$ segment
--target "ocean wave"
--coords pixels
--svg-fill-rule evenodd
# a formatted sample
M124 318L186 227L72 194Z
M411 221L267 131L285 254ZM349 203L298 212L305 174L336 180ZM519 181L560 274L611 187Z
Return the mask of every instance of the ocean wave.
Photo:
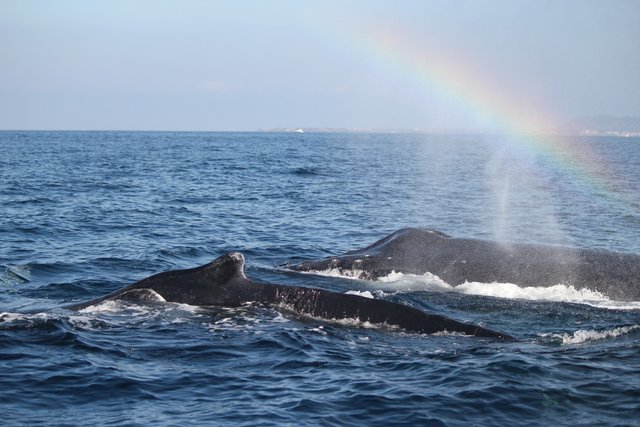
M544 334L543 337L549 337L560 342L564 345L581 344L587 342L615 338L629 334L637 330L640 330L640 325L633 325L604 330L578 330L572 333L556 334Z
M260 333L260 327L264 325L287 323L290 321L280 312L265 308L257 307L252 303L246 303L239 307L220 307L218 315L214 321L209 323L207 327L210 332L215 332L246 331L250 330L256 333Z
M107 300L79 311L51 310L34 313L0 312L0 330L30 330L39 329L70 332L85 331L97 331L107 328L135 327L142 326L166 327L171 325L188 323L206 326L210 324L210 330L252 328L259 324L289 322L281 313L271 311L266 314L251 303L238 307L202 307L179 303L163 302L159 298L156 304L125 300Z
M291 174L302 176L313 176L320 175L320 171L319 168L312 166L308 166L310 167L299 167L292 170L291 169Z
M3 271L0 275L0 284L9 285L19 284L24 283L30 282L31 278L31 265L20 265L18 266L5 266Z
M34 319L41 319L46 318L46 313L39 313L31 315L26 314L22 313L2 312L0 315L0 322L5 323L12 323L17 322Z
M86 330L94 330L110 326L109 323L101 319L80 314L68 315L64 315L52 312L28 313L2 312L0 315L0 330L33 330L40 329L49 330L68 331L69 329Z
M79 310L80 314L107 321L114 325L134 325L148 322L159 325L164 325L188 323L193 321L200 322L203 317L218 316L226 311L222 308L203 307L180 303L166 302L160 295L151 291L143 302L127 300L107 300L95 305ZM156 298L151 297L155 294Z

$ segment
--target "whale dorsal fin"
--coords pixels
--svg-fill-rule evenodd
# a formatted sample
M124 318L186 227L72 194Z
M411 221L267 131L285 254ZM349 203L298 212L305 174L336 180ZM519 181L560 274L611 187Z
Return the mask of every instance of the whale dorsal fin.
M202 267L208 277L218 283L222 283L237 279L247 279L244 272L245 260L244 256L238 252L231 252L217 258L213 261Z

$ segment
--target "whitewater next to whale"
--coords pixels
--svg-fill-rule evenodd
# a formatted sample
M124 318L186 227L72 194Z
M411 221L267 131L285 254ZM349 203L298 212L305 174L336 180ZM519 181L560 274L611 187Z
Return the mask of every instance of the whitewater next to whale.
M552 289L562 286L567 287L585 295L602 296L617 301L640 301L640 255L599 250L531 244L501 242L464 238L455 238L439 231L417 228L403 228L362 249L350 251L340 256L333 256L318 260L310 260L284 266L295 271L324 274L328 273L367 280L387 280L398 273L413 275L428 275L447 286L476 288L474 293L481 293L497 283L512 284L519 288L511 291L517 296L522 294L524 289Z
M158 301L158 295L165 301L201 306L215 306L238 307L248 303L256 303L270 305L286 311L332 321L355 321L365 325L369 324L393 327L409 332L429 334L446 332L499 339L513 339L508 335L479 326L461 322L436 314L427 313L409 306L380 299L373 299L358 295L333 292L315 288L279 285L254 281L246 277L244 271L245 259L241 253L233 252L221 256L210 263L193 269L171 271L153 275L102 297L64 307L73 310L79 310L111 300L125 299L148 300Z
M316 273L325 271L336 271L343 275L372 280L384 279L395 272L418 275L432 274L444 283L456 286L468 286L472 283L486 288L497 282L511 283L521 287L533 287L551 288L563 283L582 291L595 291L621 301L639 301L640 256L606 251L540 245L494 242L482 240L454 238L437 231L414 228L403 228L362 249L351 251L341 256L286 265L294 271ZM511 339L508 335L434 314L427 313L409 306L371 297L362 293L339 293L314 288L273 284L250 280L244 273L245 259L241 253L233 252L222 256L208 264L196 268L159 273L97 299L65 307L78 310L110 300L125 299L161 300L200 306L217 306L236 307L252 302L269 305L298 314L336 321L348 321L396 327L409 332L425 333L454 332L478 336Z

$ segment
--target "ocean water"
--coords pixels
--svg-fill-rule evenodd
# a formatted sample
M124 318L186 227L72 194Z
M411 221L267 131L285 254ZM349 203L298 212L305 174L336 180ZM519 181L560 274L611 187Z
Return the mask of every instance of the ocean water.
M0 132L0 413L2 425L234 425L257 426L284 425L450 425L640 425L640 302L615 302L596 292L579 292L562 284L550 289L471 283L453 287L433 276L392 275L379 282L362 281L327 273L323 275L296 274L278 267L287 262L322 257L360 248L400 228L420 225L455 236L567 245L640 253L640 139L603 137L538 137L534 140L503 136L343 133L12 132ZM167 303L110 302L75 313L60 306L97 297L154 273L204 264L228 251L241 251L246 256L248 277L283 284L306 285L388 299L511 334L518 341L504 342L446 334L429 336L293 316L268 307L209 308Z

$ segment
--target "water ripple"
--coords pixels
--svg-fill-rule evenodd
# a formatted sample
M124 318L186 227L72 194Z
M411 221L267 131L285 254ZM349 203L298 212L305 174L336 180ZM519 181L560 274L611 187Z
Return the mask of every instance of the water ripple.
M564 142L586 144L608 167L609 184L598 191L532 153L532 158L498 150L501 136L453 135L310 134L115 132L0 132L0 195L3 199L0 226L0 384L3 421L9 425L354 425L625 425L638 418L639 339L637 307L595 307L563 301L492 297L416 286L416 282L395 285L287 273L273 267L288 261L322 257L362 247L399 228L412 225L434 228L457 236L564 244L640 253L637 189L640 152L634 140L588 138ZM513 344L456 336L429 336L348 326L295 316L257 305L237 308L201 308L161 302L111 302L77 313L59 308L66 303L90 299L160 271L192 267L233 249L245 252L250 277L284 284L320 287L338 292L358 291L513 334L521 339Z

